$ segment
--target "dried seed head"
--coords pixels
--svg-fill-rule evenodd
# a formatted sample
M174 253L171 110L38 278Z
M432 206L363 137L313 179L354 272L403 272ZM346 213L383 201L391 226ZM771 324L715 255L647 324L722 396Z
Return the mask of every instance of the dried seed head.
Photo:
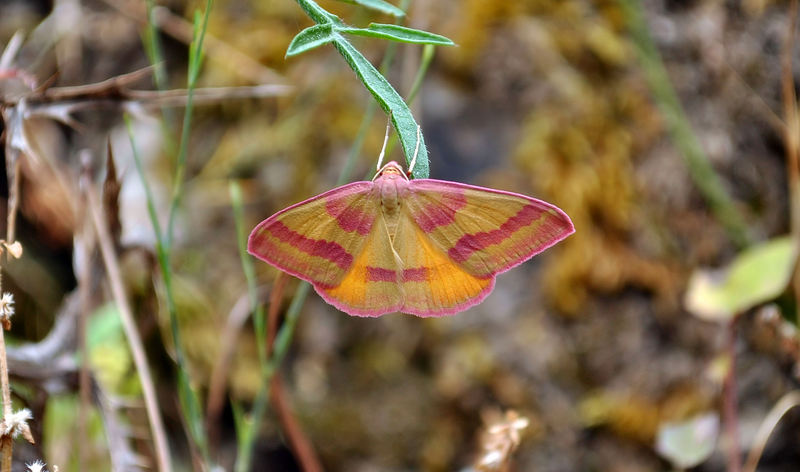
M520 432L529 426L529 420L510 409L501 417L489 420L481 439L481 446L482 450L475 464L476 469L480 471L506 471L513 453L521 442Z
M4 292L0 298L0 318L10 319L15 313L14 308L14 298L12 293L8 292Z
M26 464L27 468L28 468L28 472L47 472L45 468L44 470L45 463L44 463L39 460L37 460L32 463L30 463Z
M6 248L11 256L17 259L21 257L23 251L21 243L18 241L11 243L6 243L4 244Z
M13 295L9 292L4 292L0 298L0 322L6 330L10 329L11 325L10 320L15 313L14 306L14 299Z
M30 428L27 422L32 419L32 413L27 409L22 409L12 413L0 423L0 432L4 437L9 435L13 438L16 438L20 434L31 443L35 443L31 433Z

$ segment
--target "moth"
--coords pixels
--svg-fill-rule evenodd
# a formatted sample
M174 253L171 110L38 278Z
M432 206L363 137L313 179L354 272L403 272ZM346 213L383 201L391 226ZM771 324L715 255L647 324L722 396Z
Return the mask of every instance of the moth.
M483 301L494 288L496 275L519 265L573 233L574 228L569 216L554 205L525 195L447 181L428 179L410 179L399 164L393 161L380 168L389 131L389 126L378 161L378 172L372 180L346 184L282 210L258 224L248 238L248 253L292 275L309 282L326 302L351 315L373 317L394 312L403 312L423 317L440 316L458 313ZM419 144L419 129L416 149L410 166L413 170Z

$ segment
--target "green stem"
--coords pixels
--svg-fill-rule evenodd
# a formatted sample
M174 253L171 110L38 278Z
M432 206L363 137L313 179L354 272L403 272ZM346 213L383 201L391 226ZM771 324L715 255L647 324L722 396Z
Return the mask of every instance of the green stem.
M307 0L296 0L297 3L312 20L319 24L333 23L339 21L338 17L329 13L313 1Z
M656 102L665 120L675 146L679 149L693 181L708 203L716 219L723 225L731 239L741 247L749 245L751 241L746 227L730 196L727 192L705 153L686 116L682 106L673 88L659 52L647 28L641 6L638 0L618 0L623 8L631 35L635 44L643 70Z
M229 192L231 197L240 259L247 285L251 312L253 316L259 360L263 371L267 365L266 326L264 312L258 292L256 275L252 257L247 252L247 234L244 219L241 187L237 181L231 180L229 184Z
M240 447L235 470L239 472L249 472L252 456L252 449L263 419L271 389L271 380L287 353L291 339L294 333L301 309L311 287L308 282L301 282L296 291L288 310L283 324L277 334L273 348L272 355L267 364L267 368L263 370L262 382L254 402L250 427L245 429L246 433L240 442Z

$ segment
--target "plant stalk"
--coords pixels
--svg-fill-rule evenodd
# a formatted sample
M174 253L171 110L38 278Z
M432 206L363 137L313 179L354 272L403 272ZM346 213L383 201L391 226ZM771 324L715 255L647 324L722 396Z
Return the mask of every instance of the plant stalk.
M728 461L727 472L741 472L741 447L739 439L739 431L737 407L738 403L736 388L736 375L735 371L736 367L736 355L735 348L737 336L736 325L736 316L727 324L727 330L726 351L729 362L728 370L723 383L723 415L726 434L728 441L727 449Z

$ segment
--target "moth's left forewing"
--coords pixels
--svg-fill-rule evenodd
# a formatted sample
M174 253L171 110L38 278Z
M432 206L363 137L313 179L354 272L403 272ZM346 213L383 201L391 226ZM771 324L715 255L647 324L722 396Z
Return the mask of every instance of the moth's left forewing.
M489 277L509 269L527 260L573 233L574 228L568 216L557 207L546 202L515 193L451 182L428 179L411 180L408 193L404 199L406 210L410 217L427 236L448 255L451 260L476 277Z

